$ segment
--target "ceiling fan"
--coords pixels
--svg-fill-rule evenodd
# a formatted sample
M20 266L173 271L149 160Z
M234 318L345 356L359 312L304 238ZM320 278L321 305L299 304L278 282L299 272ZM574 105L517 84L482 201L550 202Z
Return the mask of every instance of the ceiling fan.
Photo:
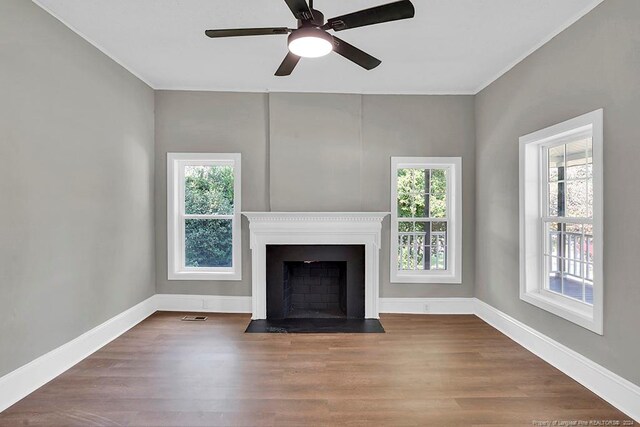
M298 27L294 29L283 27L232 29L217 29L204 31L206 35L211 38L264 35L288 35L288 45L289 51L281 64L275 73L276 76L286 76L291 74L301 57L313 58L323 56L333 51L364 68L370 70L381 64L380 60L336 37L329 34L327 30L339 31L397 20L412 18L416 12L410 0L402 0L387 4L332 18L325 21L323 13L313 7L313 0L309 0L309 4L304 0L284 0L298 21Z

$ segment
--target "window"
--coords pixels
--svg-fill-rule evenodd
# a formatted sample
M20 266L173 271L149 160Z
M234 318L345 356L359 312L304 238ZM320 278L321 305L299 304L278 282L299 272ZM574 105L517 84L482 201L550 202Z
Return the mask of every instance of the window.
M539 131L520 138L520 232L521 238L520 253L521 275L520 291L521 299L598 333L602 333L602 155L603 148L602 127L602 109Z
M400 283L461 283L461 221L462 217L461 204L461 158L457 157L434 158L408 157L392 157L391 174L392 201L391 260L391 282Z
M239 154L168 153L167 168L168 274L168 280L241 280L240 219L240 170L241 158Z

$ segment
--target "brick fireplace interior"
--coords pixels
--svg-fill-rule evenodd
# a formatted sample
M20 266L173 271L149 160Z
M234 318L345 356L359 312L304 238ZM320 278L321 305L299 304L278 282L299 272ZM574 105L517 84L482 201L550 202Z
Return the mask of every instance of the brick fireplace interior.
M284 263L283 281L284 291L284 307L287 318L346 318L346 262L342 261L290 261Z

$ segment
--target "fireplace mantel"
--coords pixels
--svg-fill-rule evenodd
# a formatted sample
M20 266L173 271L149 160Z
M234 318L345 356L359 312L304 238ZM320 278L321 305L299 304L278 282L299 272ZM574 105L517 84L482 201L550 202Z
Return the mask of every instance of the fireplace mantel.
M380 224L384 217L390 214L387 212L243 212L243 215L247 217L252 223L257 222L285 222L289 221L302 222L316 221L327 222L367 222L375 224Z
M252 319L257 320L266 318L266 245L365 245L365 318L379 318L378 304L379 294L379 255L382 221L389 212L243 212L250 222L250 245L252 253Z

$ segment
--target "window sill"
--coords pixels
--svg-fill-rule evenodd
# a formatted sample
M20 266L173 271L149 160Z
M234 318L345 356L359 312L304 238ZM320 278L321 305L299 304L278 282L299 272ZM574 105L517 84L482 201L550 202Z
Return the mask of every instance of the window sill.
M205 271L201 272L193 271L182 271L178 272L170 272L168 275L168 280L210 281L238 281L242 280L242 273L233 271L229 272L217 272Z
M520 299L526 302L565 319L597 334L603 335L603 326L601 316L597 316L593 307L577 302L572 301L565 297L558 295L547 295L547 292L531 291L520 294Z
M462 282L461 277L444 272L442 272L427 274L424 272L418 272L414 273L391 271L390 283L420 283L443 284L461 284Z

